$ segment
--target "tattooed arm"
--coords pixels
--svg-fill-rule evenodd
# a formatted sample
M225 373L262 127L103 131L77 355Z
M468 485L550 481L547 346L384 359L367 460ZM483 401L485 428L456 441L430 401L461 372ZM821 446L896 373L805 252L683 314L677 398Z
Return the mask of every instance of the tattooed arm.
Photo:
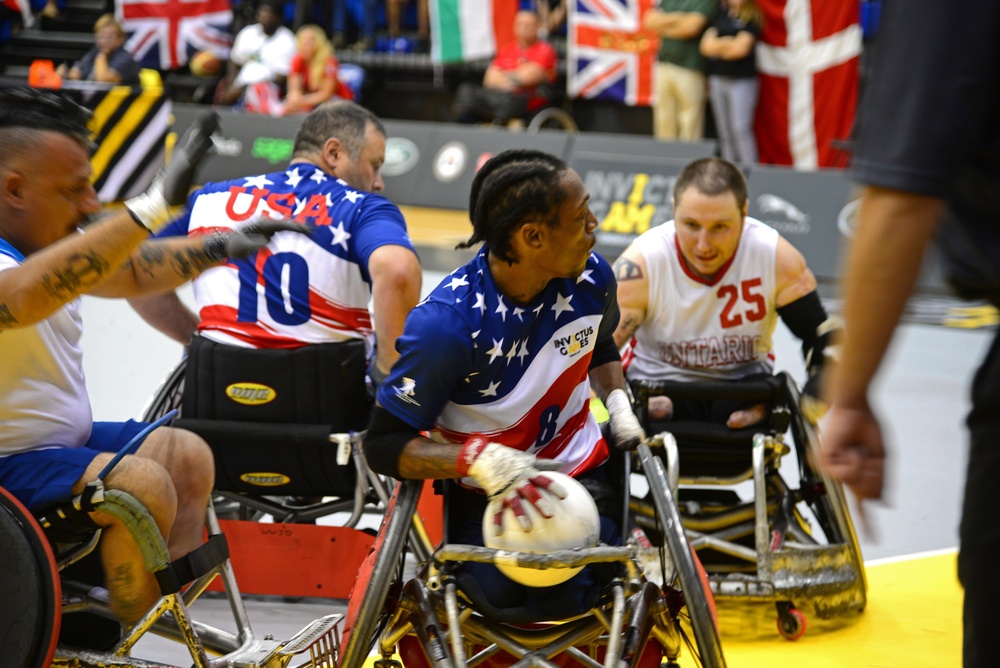
M89 227L86 234L74 234L29 255L21 265L0 272L0 330L31 325L46 318L64 305L82 294L94 291L112 276L140 242L148 236L148 231L136 224L127 211L122 210Z
M618 327L614 333L615 344L620 347L626 343L633 336L645 319L648 302L648 273L645 258L635 247L630 245L614 263L613 267L618 284L618 302L621 315Z
M103 297L131 297L170 290L194 278L207 268L219 264L221 260L218 253L206 250L206 243L211 236L149 240L138 247L121 266L118 272L97 289L90 291L95 295Z

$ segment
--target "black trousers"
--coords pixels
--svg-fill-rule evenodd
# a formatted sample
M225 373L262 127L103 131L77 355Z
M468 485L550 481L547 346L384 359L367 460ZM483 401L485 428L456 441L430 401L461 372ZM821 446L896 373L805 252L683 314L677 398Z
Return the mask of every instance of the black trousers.
M997 613L997 604L1000 599L1000 333L995 337L987 355L975 376L972 388L972 409L967 420L970 433L970 449L960 531L960 551L958 561L959 578L965 589L963 654L965 668L982 668L997 666L997 639L1000 635L1000 617Z
M460 123L493 122L504 124L508 121L515 118L522 118L526 115L528 99L524 94L486 89L480 85L469 82L463 82L458 88L454 105L455 121Z

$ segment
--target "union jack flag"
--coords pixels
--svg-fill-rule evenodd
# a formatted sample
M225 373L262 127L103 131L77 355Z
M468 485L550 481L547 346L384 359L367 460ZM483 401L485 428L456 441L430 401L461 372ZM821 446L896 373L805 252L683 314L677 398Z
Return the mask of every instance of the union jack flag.
M642 15L656 4L656 0L571 0L569 7L569 33L567 75L568 93L573 97L593 98L617 101L632 106L649 106L654 100L654 71L659 43L656 35L641 28Z
M147 67L162 70L176 69L186 64L190 56L199 51L209 51L222 60L227 59L232 41L230 30L233 18L231 0L116 0L116 13L119 21L131 35L124 46L138 62Z

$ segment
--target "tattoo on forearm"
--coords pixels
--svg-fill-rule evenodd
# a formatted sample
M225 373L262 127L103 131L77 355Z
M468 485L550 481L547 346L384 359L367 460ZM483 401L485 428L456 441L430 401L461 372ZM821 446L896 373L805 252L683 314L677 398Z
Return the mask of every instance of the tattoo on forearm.
M621 338L626 340L631 338L642 324L636 316L626 315L619 324L618 329L618 333Z
M18 320L12 314L7 304L0 304L0 329L2 329L14 326L18 324Z
M640 266L627 258L621 257L614 262L613 267L617 280L620 282L628 280L635 280L643 278L643 274Z
M67 266L55 270L50 274L42 275L42 285L49 294L62 301L67 301L79 295L83 290L96 284L107 274L110 268L110 263L104 258L94 253L88 254L76 254L70 257Z
M172 249L156 243L147 243L140 247L140 261L138 270L148 275L153 275L159 267L169 265L177 275L188 279L193 278L209 267L218 264L218 260L209 256L202 248L192 248Z

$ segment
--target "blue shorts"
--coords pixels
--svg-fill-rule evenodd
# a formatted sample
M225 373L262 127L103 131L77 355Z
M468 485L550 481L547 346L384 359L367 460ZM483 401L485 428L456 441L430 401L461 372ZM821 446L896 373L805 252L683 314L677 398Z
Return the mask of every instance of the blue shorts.
M71 488L81 477L94 458L101 452L118 452L148 424L129 420L125 422L95 422L89 440L80 448L57 447L20 453L0 458L0 484L33 512L40 512L53 505L71 500Z

